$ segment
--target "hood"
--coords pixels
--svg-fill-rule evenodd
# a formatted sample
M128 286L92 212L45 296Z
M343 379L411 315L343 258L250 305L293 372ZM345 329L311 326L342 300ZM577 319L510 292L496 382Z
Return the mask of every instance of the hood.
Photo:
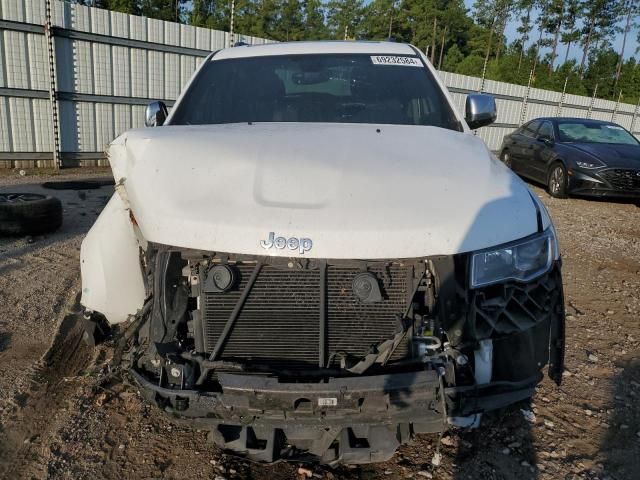
M569 145L575 149L595 157L605 163L605 166L619 168L640 168L640 145L610 144L586 143L570 143Z
M433 127L350 124L314 124L268 123L195 126L169 126L129 131L114 141L108 152L116 182L123 184L132 211L146 240L179 247L243 254L365 259L415 257L451 254L486 248L530 235L537 230L536 208L527 186L492 156L480 139L468 134ZM271 238L297 239L292 245L302 245L301 239L311 239L312 247L303 249L266 248Z

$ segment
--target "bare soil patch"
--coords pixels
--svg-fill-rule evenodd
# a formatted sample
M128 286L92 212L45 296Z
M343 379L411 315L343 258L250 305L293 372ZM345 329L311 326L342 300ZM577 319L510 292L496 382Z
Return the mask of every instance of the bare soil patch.
M79 287L79 248L81 240L113 190L109 186L97 190L56 192L65 205L65 222L61 231L46 237L31 239L0 239L0 476L7 478L215 478L292 479L300 476L298 464L255 465L226 455L207 442L205 433L170 419L155 407L142 401L136 389L108 370L113 349L109 343L91 351L81 342L76 299ZM401 449L389 463L350 468L307 467L315 478L551 479L591 479L632 480L640 478L640 209L632 204L578 199L558 200L535 188L549 209L559 233L564 261L564 278L568 317L567 334L567 370L561 388L545 379L531 404L523 404L485 416L480 430L453 430L445 435L442 446L443 462L437 469L431 463L438 437L425 435ZM39 182L52 179L26 176L0 178L0 189L25 188L40 192ZM536 417L529 422L520 410L530 410Z

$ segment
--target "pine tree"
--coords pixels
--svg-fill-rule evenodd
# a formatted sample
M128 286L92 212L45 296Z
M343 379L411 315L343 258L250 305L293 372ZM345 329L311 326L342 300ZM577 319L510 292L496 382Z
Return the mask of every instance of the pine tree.
M273 36L276 40L287 41L302 40L304 35L303 13L302 6L299 0L282 0L279 6L280 14L274 26Z
M529 39L529 35L532 25L531 14L537 0L520 0L516 5L516 11L520 14L519 21L520 19L520 24L517 29L520 36L518 41L519 45L519 59L517 69L517 73L521 71L522 62L527 43Z
M330 0L327 4L327 24L331 35L336 39L357 38L360 32L363 7L363 0Z
M484 69L486 69L490 56L492 50L494 37L498 34L500 42L503 43L503 33L507 22L513 12L515 5L514 0L476 0L473 6L474 12L474 16L478 24L486 28L489 33L486 45L484 64ZM499 55L500 48L496 48L496 53Z
M361 30L363 38L374 40L379 40L384 39L390 36L390 30L393 31L393 26L394 16L397 16L394 8L395 4L394 0L374 0L363 8L363 18L361 26ZM396 23L396 30L398 30Z
M304 30L305 34L305 39L312 40L320 40L329 38L328 35L328 30L325 23L325 12L321 0L304 0L303 3Z
M224 2L220 0L193 0L191 10L189 13L189 23L195 26L224 30L229 28L222 23L225 16Z
M590 52L594 45L601 47L603 46L599 44L603 41L607 42L616 30L616 24L620 11L620 5L619 0L584 0L583 7L583 25L581 43L583 47L583 53L580 65L580 71L583 75L585 65Z
M563 31L561 35L561 43L566 44L566 48L564 60L565 65L568 61L571 44L577 41L581 38L581 29L576 28L577 22L583 10L582 5L580 0L566 0L565 5L565 19L563 23Z
M633 26L637 26L637 17L640 16L640 4L635 0L622 0L621 9L625 17L625 21L623 31L623 39L616 69L616 84L619 79L621 74L621 70L624 62L624 56L627 38L629 32ZM640 31L638 35L640 36Z

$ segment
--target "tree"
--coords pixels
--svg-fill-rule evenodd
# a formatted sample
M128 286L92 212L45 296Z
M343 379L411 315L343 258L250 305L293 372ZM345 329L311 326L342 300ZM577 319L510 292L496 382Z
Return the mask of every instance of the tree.
M272 35L274 39L282 41L292 41L304 39L304 34L303 13L302 6L299 0L282 0L279 6L280 13L275 23Z
M139 0L140 15L161 20L177 22L180 22L184 19L182 18L186 5L186 0Z
M303 3L304 29L306 39L313 40L327 39L329 36L328 30L325 23L325 14L323 6L320 0L304 0Z
M442 70L449 72L456 72L459 65L464 59L464 56L457 45L455 44L449 48L444 58Z
M626 102L637 103L640 98L640 67L635 58L630 58L624 62L618 82L618 89L623 92Z
M616 84L619 79L624 61L624 56L628 34L632 26L636 25L636 18L640 13L640 4L637 3L637 0L622 0L621 8L626 17L625 25L623 31L623 39L616 69Z
M493 38L497 33L500 37L500 47L503 43L504 31L507 23L513 11L515 5L512 0L476 0L473 6L474 11L474 15L476 22L487 29L489 33L486 45L484 64L484 69L486 69L491 54ZM496 48L496 53L499 57L500 48Z
M589 57L588 66L583 74L583 80L585 85L590 92L594 90L596 83L598 86L598 93L601 98L605 98L612 99L617 96L618 91L614 91L615 74L618 55L612 47L606 47L592 50Z
M228 29L228 25L226 26L222 23L225 16L224 5L222 1L218 0L193 0L191 10L189 13L189 23L195 26L224 30Z
M520 24L517 29L517 31L520 36L518 41L519 49L519 59L517 67L517 73L519 73L521 68L523 58L526 45L529 39L529 34L532 27L531 14L537 0L519 0L516 6L516 10L520 16L519 18Z
M565 57L564 58L564 64L568 63L568 58L571 44L577 41L581 38L581 30L575 27L582 11L582 5L580 0L567 0L565 6L565 18L563 26L563 32L561 35L561 42L566 45Z
M581 75L583 74L586 61L593 45L609 39L616 30L616 24L620 11L620 5L619 0L584 0L583 9L583 20L584 26L582 30L582 36L581 43L583 47L583 53L580 68Z
M360 31L360 25L362 17L363 5L363 0L330 0L327 4L327 25L330 33L333 37L338 39L353 38L357 38Z
M374 0L363 8L363 17L361 27L361 31L363 38L370 39L384 39L390 36L390 31L393 31L393 25L395 13L394 9L395 5L395 0Z
M549 61L549 72L553 70L554 65L557 55L557 50L562 27L564 22L565 10L564 0L549 0L541 4L541 9L539 17L541 27L544 31L544 32L552 35L552 39L550 43L551 51Z

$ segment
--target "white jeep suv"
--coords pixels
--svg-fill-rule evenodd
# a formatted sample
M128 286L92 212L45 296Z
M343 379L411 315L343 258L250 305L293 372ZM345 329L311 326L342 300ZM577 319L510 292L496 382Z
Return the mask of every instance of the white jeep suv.
M107 150L117 190L82 244L82 297L90 337L92 325L128 323L117 354L147 397L171 414L210 429L212 439L227 449L265 463L281 459L355 463L384 461L416 433L442 431L448 424L477 425L480 413L531 397L546 365L550 376L560 383L564 349L564 312L559 253L553 226L544 207L521 180L500 163L471 130L496 120L495 101L486 95L469 95L463 118L425 55L410 45L387 42L302 42L228 48L206 57L170 113L160 101L147 109L147 128L129 131L116 139Z

